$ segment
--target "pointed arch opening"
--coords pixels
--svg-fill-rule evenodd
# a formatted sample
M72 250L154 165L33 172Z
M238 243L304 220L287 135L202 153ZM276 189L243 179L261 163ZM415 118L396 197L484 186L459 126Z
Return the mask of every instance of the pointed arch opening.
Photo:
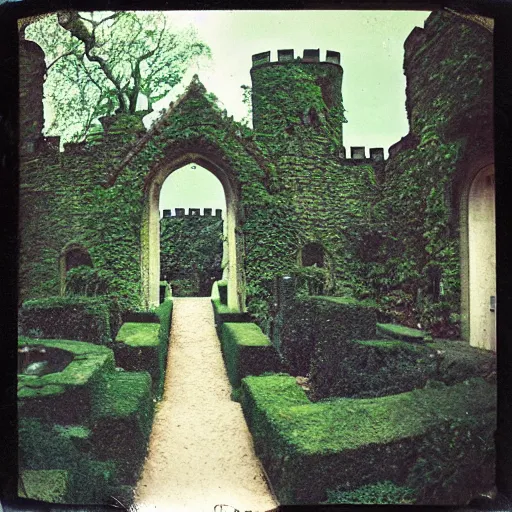
M238 228L238 192L230 171L226 166L203 154L192 152L187 152L178 157L167 159L157 166L148 176L145 187L145 200L144 215L141 233L141 262L143 293L145 307L154 307L158 305L160 300L159 288L161 271L160 266L160 196L163 184L171 174L190 164L195 164L212 173L220 182L224 191L226 208L224 222L223 278L227 280L228 286L228 307L237 311L245 311L245 296L242 275L241 263L242 259L240 252L242 245Z
M190 164L171 173L163 183L160 194L160 279L170 285L174 297L203 297L211 295L213 283L227 278L227 268L228 258L226 225L224 221L226 214L226 199L222 185L216 176L206 169L196 164Z

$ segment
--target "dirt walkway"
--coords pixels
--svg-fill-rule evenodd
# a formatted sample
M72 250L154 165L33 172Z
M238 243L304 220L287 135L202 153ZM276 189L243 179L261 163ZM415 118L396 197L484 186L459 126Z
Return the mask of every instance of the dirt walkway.
M174 301L169 353L164 396L157 409L148 454L141 479L136 490L135 506L138 511L179 512L212 512L217 504L231 505L241 511L264 512L277 506L269 491L253 449L252 442L240 405L230 399L230 386L225 370L213 320L210 298L181 298Z

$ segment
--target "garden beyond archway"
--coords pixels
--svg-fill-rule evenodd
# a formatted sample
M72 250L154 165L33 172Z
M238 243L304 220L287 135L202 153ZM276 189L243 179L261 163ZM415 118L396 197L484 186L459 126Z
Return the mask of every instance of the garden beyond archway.
M241 246L237 233L238 217L238 197L232 172L216 162L214 158L199 153L187 152L180 156L160 163L147 178L145 190L145 202L143 223L141 233L141 265L143 277L143 291L146 303L155 308L159 303L160 263L160 239L159 206L160 193L163 183L172 173L188 164L193 163L205 168L218 178L223 187L226 201L226 235L227 239L224 250L227 256L228 307L238 311L243 311L245 307L243 289L241 278L240 259L237 248Z

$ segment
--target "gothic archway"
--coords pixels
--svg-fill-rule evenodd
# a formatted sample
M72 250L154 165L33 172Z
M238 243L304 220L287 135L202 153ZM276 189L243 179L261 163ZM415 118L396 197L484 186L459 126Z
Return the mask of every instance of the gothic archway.
M159 203L161 187L170 174L188 164L194 163L206 169L216 176L222 184L226 200L226 228L227 242L224 250L227 255L228 307L240 311L245 310L245 297L240 266L241 262L240 251L241 243L238 239L238 194L232 175L225 165L217 163L214 158L196 152L185 152L179 156L164 160L148 175L145 188L145 201L141 235L141 265L144 301L150 308L159 305L160 260L160 242Z

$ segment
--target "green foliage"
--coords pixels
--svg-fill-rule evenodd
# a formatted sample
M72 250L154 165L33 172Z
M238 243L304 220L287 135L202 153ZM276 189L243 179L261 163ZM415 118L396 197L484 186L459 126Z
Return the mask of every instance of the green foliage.
M52 483L60 482L59 489L63 492L63 475L54 470L67 471L66 485L68 491L64 494L67 503L77 503L81 504L92 503L102 503L110 493L115 482L116 474L116 463L112 461L104 462L98 461L90 450L81 450L63 431L63 427L59 425L46 424L34 419L29 419L21 417L19 421L19 454L20 466L24 486L30 496L41 500L44 495L52 502L64 502L64 498L60 492L58 496L51 496ZM38 486L34 489L32 484L44 483L46 491ZM57 482L52 477L57 477ZM26 480L27 472L29 480Z
M495 450L494 433L496 418L494 412L473 417L453 419L451 422L441 425L439 429L433 430L423 439L418 451L418 458L411 470L407 480L408 485L417 489L418 504L444 505L450 503L465 504L479 493L484 493L495 486Z
M276 351L269 339L255 323L223 323L221 329L221 346L228 375L231 385L235 388L240 387L241 379L249 375L259 375L266 372L278 372L280 369L280 362Z
M374 505L387 504L402 505L415 503L415 493L413 489L397 485L393 482L387 480L377 483L363 486L357 489L349 491L331 490L327 490L327 498L326 504L369 504Z
M128 371L146 371L150 373L152 380L152 389L157 400L162 396L167 354L170 320L165 317L165 311L170 315L170 309L168 305L173 303L166 300L166 307L160 306L160 315L163 319L163 323L126 322L122 326L115 340L114 349L117 365Z
M180 82L188 66L199 59L210 56L210 49L199 40L193 29L181 30L168 26L169 20L164 14L151 12L81 13L70 12L51 15L30 25L26 32L27 38L36 41L46 53L48 75L45 85L45 95L56 108L56 116L47 133L61 135L63 130L67 140L80 140L99 117L113 114L117 108L124 113L134 113L140 109L140 99L147 101L147 110L151 111L153 103L161 99Z
M377 332L386 338L395 339L411 342L415 342L422 343L425 339L425 333L419 330L406 327L400 325L392 324L377 323Z
M222 271L221 266L223 250L223 221L215 217L192 216L163 218L161 222L160 253L161 271L161 278L170 282L173 289L173 296L209 296L213 281L220 279ZM184 287L190 281L188 290Z
M344 297L307 297L298 299L282 308L284 323L280 335L280 349L290 372L296 375L311 375L313 388L321 397L329 396L338 377L337 368L347 342L356 339L373 339L375 335L376 312L372 303Z
M443 379L438 371L439 365L442 358L435 350L421 345L401 341L381 340L367 340L350 342L345 344L343 358L330 364L335 367L336 373L329 391L331 396L358 398L365 398L391 395L408 391L425 386L429 379Z
M217 329L217 331L220 335L220 329L224 322L229 322L231 323L236 322L249 322L252 320L250 315L246 313L242 313L236 310L229 308L228 306L221 303L219 298L215 299L212 299L212 305L214 312L214 319Z

